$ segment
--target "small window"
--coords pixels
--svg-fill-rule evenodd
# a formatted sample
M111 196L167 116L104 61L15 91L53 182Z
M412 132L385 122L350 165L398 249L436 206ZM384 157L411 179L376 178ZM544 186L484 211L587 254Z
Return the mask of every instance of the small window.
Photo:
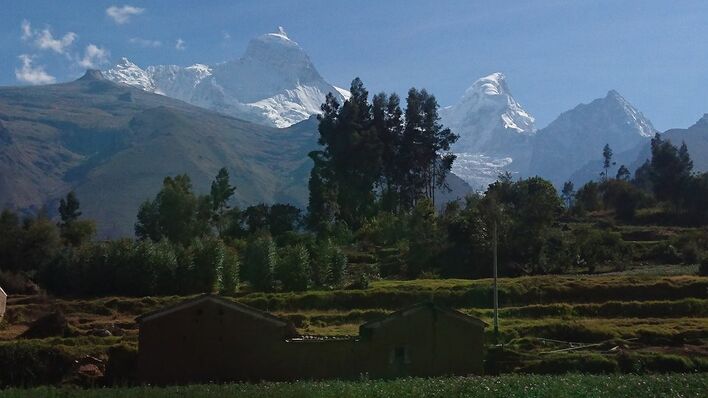
M407 347L403 346L397 346L392 350L391 355L391 363L398 366L410 363L409 353Z

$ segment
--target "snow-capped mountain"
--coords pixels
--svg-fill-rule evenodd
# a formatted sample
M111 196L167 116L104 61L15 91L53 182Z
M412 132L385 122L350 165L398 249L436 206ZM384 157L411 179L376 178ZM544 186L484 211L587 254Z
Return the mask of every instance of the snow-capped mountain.
M610 90L604 98L597 99L588 104L583 104L563 113L546 127L538 131L534 141L534 150L530 166L530 173L542 176L558 186L568 179L571 175L589 162L602 159L602 151L605 144L609 144L615 154L620 154L630 150L647 141L657 132L648 119L615 90Z
M531 139L535 134L534 119L513 97L502 73L494 73L476 81L466 91L458 103L440 110L443 124L461 137L452 149L458 156L452 170L477 189L481 189L496 179L499 174L504 171L521 172L527 168L531 153Z
M150 66L143 69L124 58L111 69L103 73L107 79L178 99L199 106L261 124L278 127L287 127L318 113L327 93L333 93L342 100L348 97L348 92L326 82L316 69L309 57L297 43L289 38L283 29L279 28L277 32L266 34L251 40L244 54L240 59L213 65L196 64L188 67L169 65Z

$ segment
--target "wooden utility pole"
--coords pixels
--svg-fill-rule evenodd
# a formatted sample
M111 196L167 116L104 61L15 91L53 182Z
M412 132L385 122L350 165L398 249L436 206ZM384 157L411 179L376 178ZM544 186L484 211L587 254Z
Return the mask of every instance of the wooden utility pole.
M498 343L499 337L498 312L498 283L497 278L498 278L497 255L497 243L498 239L497 232L497 221L495 218L494 222L493 235L493 303L494 307L493 314L493 324L494 332L495 344Z

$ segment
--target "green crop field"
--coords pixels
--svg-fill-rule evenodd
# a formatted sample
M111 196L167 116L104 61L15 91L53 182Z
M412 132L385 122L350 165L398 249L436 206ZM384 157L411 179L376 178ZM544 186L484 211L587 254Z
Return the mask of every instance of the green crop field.
M43 388L24 390L6 390L0 394L7 398L27 398L32 397L55 398L110 398L133 397L153 398L182 397L199 398L244 397L283 397L334 398L357 397L369 398L382 397L472 397L538 398L579 397L585 398L600 397L624 398L675 397L705 397L708 392L708 376L704 374L638 375L583 375L574 374L561 376L523 375L508 375L497 377L465 377L420 379L414 378L389 381L340 381L217 385L198 385L160 388L156 387L99 389Z

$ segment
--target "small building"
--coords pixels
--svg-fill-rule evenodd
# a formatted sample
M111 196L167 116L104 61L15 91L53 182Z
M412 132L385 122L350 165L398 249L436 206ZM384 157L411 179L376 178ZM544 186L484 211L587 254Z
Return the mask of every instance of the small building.
M431 303L420 303L393 313L384 318L363 324L359 329L360 343L363 347L366 373L379 377L425 376L481 374L483 370L484 344L484 329L486 324L477 318L469 316L458 311Z
M273 346L297 335L295 328L288 322L263 311L215 295L204 295L139 317L138 373L143 381L159 384L232 381L255 381L276 378L278 369L271 362Z
M311 336L299 336L291 323L268 313L218 296L205 295L139 317L139 337L138 370L142 382L161 384L202 382L355 378L365 375L374 378L391 378L395 377L481 374L483 370L484 329L485 323L478 319L432 303L417 304L393 313L381 319L360 325L358 337L330 338Z
M7 295L4 290L0 286L0 322L4 318L5 310L6 312Z

